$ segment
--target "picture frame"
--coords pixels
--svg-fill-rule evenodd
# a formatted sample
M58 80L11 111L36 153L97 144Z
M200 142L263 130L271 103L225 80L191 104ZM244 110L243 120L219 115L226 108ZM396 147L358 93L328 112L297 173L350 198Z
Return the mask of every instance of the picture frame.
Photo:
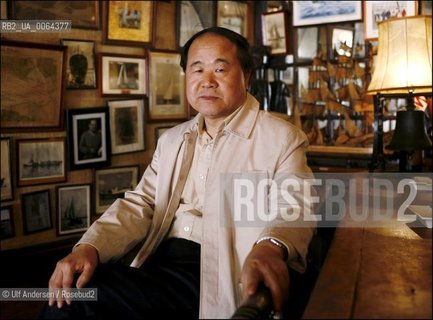
M12 162L11 138L1 138L1 201L13 200L14 196L13 191L12 168Z
M97 214L101 214L107 210L110 205L114 203L116 199L124 197L124 192L135 189L138 183L139 165L134 165L132 166L123 166L100 169L94 171L95 201L95 210Z
M140 151L145 149L144 109L144 101L141 99L137 99L133 100L122 100L108 101L110 124L111 148L112 154L119 154Z
M352 57L353 53L354 43L354 29L349 27L335 26L329 26L329 41L330 47L328 48L329 58L331 60L336 60L339 55L343 55L347 57Z
M206 28L216 26L215 17L215 8L216 6L215 1L176 1L177 21L177 45L179 49L196 33Z
M66 147L65 138L61 137L54 137L50 138L22 139L16 139L17 160L16 158L17 178L17 183L19 187L26 186L62 182L66 180Z
M165 120L186 119L188 116L188 112L185 94L185 78L184 73L180 66L180 54L176 52L162 51L151 51L149 54L149 99L148 118L150 121L155 120Z
M217 1L217 17L216 22L217 26L224 27L240 34L250 41L251 44L253 40L252 31L252 21L253 16L252 9L251 5L247 2L237 1Z
M7 2L5 1L1 1L0 4L0 19L3 20L7 20L8 18Z
M142 97L147 95L148 82L147 59L145 56L135 55L126 55L101 53L98 55L99 59L99 81L100 85L99 92L100 96L105 97Z
M94 29L98 30L100 27L100 10L99 1L8 1L10 16L13 20L72 20L72 28L85 29Z
M327 1L323 2L317 1L292 1L293 5L293 26L295 27L311 25L315 25L329 23L334 23L350 21L358 21L362 20L362 1L333 1L331 2Z
M66 89L96 89L97 87L96 65L95 46L95 41L85 40L65 39L61 39L61 44L68 47L66 63Z
M23 220L23 224L24 234L30 234L39 232L51 229L52 227L51 206L49 189L45 189L47 190L42 190L33 192L25 193L21 195L22 199L21 204L22 208Z
M295 50L296 61L308 60L312 60L317 54L319 43L319 27L304 27L302 28L297 28L296 33L297 50Z
M152 1L105 1L102 3L103 7L103 43L105 44L131 46L140 46L147 47L152 46L154 27L154 20L156 9L156 4Z
M1 206L0 210L0 240L2 240L14 237L15 233L14 226L13 212L13 208L12 204L7 206Z
M288 36L287 32L288 28L287 16L287 12L283 10L278 11L268 12L262 13L262 29L263 45L270 47L270 55L284 55L288 54Z
M432 1L426 0L422 0L420 1L419 2L419 9L420 15L432 15Z
M412 16L416 15L418 9L417 6L417 1L364 1L364 11L363 15L364 25L364 34L365 40L373 41L378 39L378 22L391 18L405 16Z
M57 207L57 233L59 236L83 232L89 228L91 221L91 184L82 184L80 185L74 185L60 186L56 187Z
M7 40L2 40L1 50L2 64L2 73L1 90L2 96L1 119L1 131L43 131L61 130L63 126L63 99L66 52L66 47L59 45L55 45Z
M82 109L71 109L67 110L68 153L69 155L69 170L75 170L107 166L111 164L111 148L109 126L108 107L94 107Z

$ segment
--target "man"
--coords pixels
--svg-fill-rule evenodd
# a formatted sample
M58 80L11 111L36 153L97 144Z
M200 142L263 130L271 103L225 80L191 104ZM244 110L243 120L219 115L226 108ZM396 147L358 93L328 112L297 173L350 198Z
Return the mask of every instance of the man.
M195 34L183 47L181 65L185 69L188 102L200 113L193 119L167 131L160 138L153 158L136 189L125 194L125 199L118 200L89 228L71 254L58 263L49 283L50 288L67 288L74 285L74 274L79 275L75 285L80 288L85 286L98 288L98 303L83 305L75 301L63 311L76 316L78 311L88 316L96 314L137 318L172 316L196 318L229 318L243 299L253 294L261 281L270 289L275 312L280 312L288 299L289 276L287 266L303 271L307 247L314 230L310 222L299 228L280 218L252 227L231 224L234 216L230 204L222 201L221 196L228 193L222 187L231 173L262 173L277 180L279 175L289 174L293 176L311 177L311 172L306 164L305 151L306 137L302 132L285 122L259 110L258 102L247 92L253 64L246 39L234 32L220 27L212 27ZM130 265L135 268L117 266L106 262L120 259L134 247L139 249ZM299 201L299 208L309 208L310 199L294 192L290 197ZM64 308L64 301L57 299L57 305ZM52 307L46 312L61 312Z
M96 119L91 119L88 124L88 129L81 135L79 143L79 150L81 155L80 159L90 159L97 158L101 156L101 133L98 129L97 123Z

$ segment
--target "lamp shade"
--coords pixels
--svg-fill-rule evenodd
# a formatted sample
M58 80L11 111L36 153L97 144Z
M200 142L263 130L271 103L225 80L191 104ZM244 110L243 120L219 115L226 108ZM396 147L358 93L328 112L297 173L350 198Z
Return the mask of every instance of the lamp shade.
M378 47L378 55L371 81L368 88L367 94L406 94L411 91L415 94L432 92L432 16L410 16L412 17L395 18L383 21L378 23L379 32Z

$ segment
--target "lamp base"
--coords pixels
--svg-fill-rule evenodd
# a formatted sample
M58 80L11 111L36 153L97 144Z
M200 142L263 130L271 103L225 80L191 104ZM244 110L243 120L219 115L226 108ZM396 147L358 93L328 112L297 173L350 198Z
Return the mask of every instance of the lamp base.
M422 172L423 170L423 163L422 161L423 157L422 150L417 150L413 151L399 151L399 171L402 172Z

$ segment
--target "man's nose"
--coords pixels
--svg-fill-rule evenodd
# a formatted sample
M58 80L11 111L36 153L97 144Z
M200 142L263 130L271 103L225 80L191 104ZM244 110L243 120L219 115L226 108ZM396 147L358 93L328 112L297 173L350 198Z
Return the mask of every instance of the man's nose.
M215 78L213 72L203 72L202 76L201 85L202 87L209 88L213 88L217 86L217 81L216 83Z

